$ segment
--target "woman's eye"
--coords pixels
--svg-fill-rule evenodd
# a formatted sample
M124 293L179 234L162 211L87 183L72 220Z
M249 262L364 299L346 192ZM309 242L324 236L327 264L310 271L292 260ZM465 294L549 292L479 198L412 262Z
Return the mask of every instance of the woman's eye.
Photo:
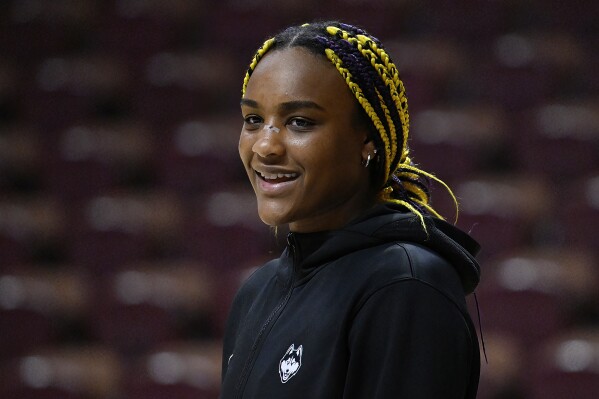
M315 124L309 120L302 118L292 118L288 123L291 127L296 129L297 130L307 130L313 127Z
M254 115L250 115L244 118L244 124L245 124L247 128L255 128L262 123L262 118L259 117Z

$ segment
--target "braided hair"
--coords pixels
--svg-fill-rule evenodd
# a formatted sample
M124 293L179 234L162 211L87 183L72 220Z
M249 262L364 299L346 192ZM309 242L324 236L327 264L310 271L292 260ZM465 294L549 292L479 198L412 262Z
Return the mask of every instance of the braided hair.
M360 105L362 118L368 122L372 137L378 154L383 154L382 163L378 155L375 160L379 161L375 169L379 201L400 205L412 212L419 218L422 226L426 231L425 214L444 219L430 204L429 181L433 180L444 186L452 198L457 208L457 200L450 188L440 179L416 166L411 160L408 146L409 118L407 99L405 88L395 65L379 40L360 28L339 22L320 22L290 27L264 42L252 59L243 82L242 95L244 95L251 75L259 62L269 51L294 47L302 47L316 55L324 55L335 67L342 77Z

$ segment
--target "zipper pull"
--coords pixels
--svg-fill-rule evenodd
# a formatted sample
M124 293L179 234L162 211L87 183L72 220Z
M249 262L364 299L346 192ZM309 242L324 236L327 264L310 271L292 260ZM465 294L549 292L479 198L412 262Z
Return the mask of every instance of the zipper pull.
M295 249L295 238L292 232L289 232L287 235L287 243L291 248Z

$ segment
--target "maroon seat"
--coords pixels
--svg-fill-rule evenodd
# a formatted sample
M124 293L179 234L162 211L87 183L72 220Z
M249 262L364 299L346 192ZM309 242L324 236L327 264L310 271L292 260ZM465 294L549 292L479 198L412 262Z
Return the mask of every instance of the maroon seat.
M531 364L529 378L525 378L528 397L532 399L559 399L563 398L592 399L599 397L599 372L597 366L599 362L599 335L597 329L581 329L572 331L566 331L547 342L538 352L534 360Z
M179 340L153 348L132 367L124 380L123 389L123 397L127 399L167 399L171 398L194 399L217 399L219 390L221 362L221 345L219 341L193 342Z
M178 200L172 193L164 191L148 191L140 193L134 190L123 191L114 194L108 193L92 198L79 209L74 208L68 246L69 260L99 274L105 274L118 270L128 263L157 256L169 255L172 246L176 246L182 220L182 210Z
M524 352L534 350L538 345L564 328L575 323L587 323L593 318L583 315L583 310L596 300L596 287L599 276L592 253L579 248L569 247L561 249L556 247L544 248L529 247L511 250L486 262L484 277L478 291L482 318L484 325L494 331L509 335L524 348Z
M55 323L50 316L34 310L28 309L0 309L0 329L1 333L0 346L0 357L4 359L8 357L12 357L26 353L34 348L43 347L55 341L58 334L58 329Z
M126 355L133 355L138 354L162 342L174 339L176 335L174 316L164 309L147 303L129 305L113 303L108 305L100 305L93 310L89 322L92 336L104 344Z
M121 375L121 363L119 358L109 349L90 346L83 347L71 344L68 348L52 345L41 349L32 350L25 355L0 364L0 394L2 398L63 399L88 399L106 397L112 397L118 394L119 382Z
M558 211L559 222L566 242L569 245L583 246L593 251L599 256L599 236L596 229L599 225L599 173L594 173L587 177L576 179L570 184L564 184L565 188L569 195L570 200L565 202L564 204Z
M545 102L537 106L522 119L518 131L522 133L514 137L516 141L514 146L517 164L522 171L529 173L546 176L559 183L571 181L573 177L580 177L599 167L599 154L597 150L599 143L599 121L596 116L599 108L593 101L570 101L568 102Z
M131 263L117 272L107 276L96 284L94 304L86 319L94 337L126 354L139 354L172 340L184 337L211 337L216 333L213 327L214 297L218 291L211 270L207 270L203 264L192 260L167 260L163 261L146 261Z
M157 176L159 185L186 195L192 195L203 194L219 190L241 179L246 180L245 173L237 152L237 143L239 132L241 128L241 118L237 115L218 117L207 116L185 119L181 122L172 124L161 141L163 150L157 158Z
M553 203L554 199L544 180L535 177L514 174L496 176L492 175L466 180L454 186L455 193L460 200L460 208L458 224L464 231L469 232L482 245L481 258L491 257L511 249L526 246L531 244L545 217L545 213Z
M84 311L87 302L85 281L73 270L46 270L41 268L21 264L5 274L0 275L0 329L2 337L0 341L0 357L22 355L54 343L68 330L69 323L76 320Z

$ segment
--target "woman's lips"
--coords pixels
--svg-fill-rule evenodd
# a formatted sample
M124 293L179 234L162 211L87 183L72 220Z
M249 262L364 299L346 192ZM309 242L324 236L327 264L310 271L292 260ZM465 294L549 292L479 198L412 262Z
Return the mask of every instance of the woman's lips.
M299 177L299 173L271 173L255 171L259 188L263 191L271 193L278 193L290 187L295 181Z

